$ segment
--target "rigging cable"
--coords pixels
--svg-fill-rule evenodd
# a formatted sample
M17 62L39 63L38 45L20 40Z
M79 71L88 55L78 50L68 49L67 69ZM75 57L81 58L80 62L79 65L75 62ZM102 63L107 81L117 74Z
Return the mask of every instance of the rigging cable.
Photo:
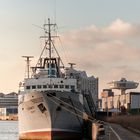
M63 103L68 106L72 108L82 114L82 120L83 118L83 112L77 108L72 106L72 105L69 104L63 101L57 97L54 97L53 95L53 98L54 98L62 103ZM88 120L92 121L91 122L95 121L98 122L98 120L97 120L91 116L87 115L89 116ZM57 105L61 105L60 104L53 100L53 102L57 104ZM47 93L51 96L52 98L52 95L50 93ZM66 107L62 106L63 109L63 107L67 109L65 110L68 110ZM73 112L73 114L77 114L75 113ZM69 112L71 112L70 109ZM51 98L51 100L52 100L52 99ZM78 115L79 117L79 114ZM91 119L90 120L90 118L91 118Z
M70 57L69 56L66 50L66 47L64 47L61 40L59 36L58 37L60 44L60 45L64 51L63 52L67 62L68 63L70 62L68 61ZM66 53L67 53L67 54L66 55Z
M61 106L62 108L71 113L74 115L75 115L83 119L83 115L80 115L73 112L66 108L67 107ZM59 105L61 105L55 101L51 98L47 98L50 100L56 104ZM91 121L92 121L92 120L91 119Z

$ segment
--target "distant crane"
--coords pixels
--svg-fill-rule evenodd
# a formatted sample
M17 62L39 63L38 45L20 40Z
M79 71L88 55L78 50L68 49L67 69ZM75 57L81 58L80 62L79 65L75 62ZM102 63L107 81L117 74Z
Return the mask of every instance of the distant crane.
M121 90L121 94L125 94L125 91L128 89L134 89L138 87L139 83L132 81L128 81L124 78L120 78L122 79L119 81L113 81L109 83L108 83L110 87L110 89L116 89Z

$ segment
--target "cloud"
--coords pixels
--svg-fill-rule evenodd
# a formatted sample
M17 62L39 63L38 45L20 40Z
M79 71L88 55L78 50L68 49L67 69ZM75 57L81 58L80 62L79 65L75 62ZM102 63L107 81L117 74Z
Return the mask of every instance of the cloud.
M125 22L119 19L116 19L118 20L111 22L113 23L109 24L111 25L103 29L103 31L104 33L114 37L120 38L135 37L138 35L140 35L140 27L139 25L135 25L127 22Z
M93 25L89 27L87 27L83 29L77 30L73 30L69 32L64 34L62 40L63 38L64 45L71 51L71 55L76 57L78 51L78 57L80 57L84 56L84 58L82 59L88 60L89 58L93 61L111 62L114 61L127 61L131 62L136 61L140 58L140 48L136 46L140 43L139 41L135 42L132 43L134 44L130 44L126 41L130 40L129 41L134 38L134 33L137 26L135 26L129 23L125 23L125 22L119 19L115 20L110 26L102 28L97 28L97 27ZM116 34L122 34L125 38L126 39L122 38L113 37L113 35L116 36ZM131 39L129 35L128 37L128 31L130 36L131 33ZM140 31L139 27L137 30L139 30ZM109 36L112 34L112 37Z
M100 85L106 85L104 83L110 80L117 79L119 80L122 77L127 77L133 80L140 81L140 77L136 75L140 72L139 62L140 58L140 45L139 37L140 33L140 25L138 24L134 24L126 22L120 19L118 19L114 21L108 26L100 28L95 26L96 25L92 25L88 27L80 29L72 30L69 32L64 33L62 37L62 41L69 51L69 53L71 57L71 61L77 63L78 67L84 69L90 73L92 74L94 72L98 78L102 80L100 80ZM101 86L101 89L105 87Z
M87 46L83 46L79 44L79 46L75 46L78 45L73 42L72 46L67 46L67 48L69 51L70 55L72 59L72 61L75 61L75 58L80 64L81 62L81 58L83 63L84 62L86 64L90 63L101 64L103 63L108 64L113 64L113 66L116 62L116 64L121 63L132 63L139 62L140 58L140 48L133 46L131 46L122 41L112 41L108 42L103 42L95 44L91 44ZM82 40L81 43L82 44L83 44Z
M98 43L111 41L112 39L117 40L127 38L125 39L134 38L139 38L140 36L140 26L138 23L137 25L122 21L121 19L116 19L118 20L113 21L109 26L101 28L96 27L95 25L91 25L91 26L85 28L72 30L64 34L63 39L70 45L74 43L77 45L79 45L79 44L83 46L86 45L86 46L94 43L94 44Z

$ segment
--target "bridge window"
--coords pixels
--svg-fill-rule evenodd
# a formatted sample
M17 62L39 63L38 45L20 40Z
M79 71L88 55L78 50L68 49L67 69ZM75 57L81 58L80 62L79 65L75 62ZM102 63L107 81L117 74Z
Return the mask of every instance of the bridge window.
M47 85L43 85L43 88L47 88Z
M30 89L30 86L26 86L26 89Z
M71 89L75 89L75 86L73 85L71 85Z
M59 85L60 88L64 88L64 85Z
M53 76L57 75L56 74L56 70L51 70L52 77Z
M36 89L36 85L32 85L32 89Z
M52 88L52 85L48 85L48 88Z
M65 88L68 89L69 89L69 85L65 85Z
M40 89L41 89L41 85L37 85L37 88Z
M54 85L54 88L58 88L58 85Z

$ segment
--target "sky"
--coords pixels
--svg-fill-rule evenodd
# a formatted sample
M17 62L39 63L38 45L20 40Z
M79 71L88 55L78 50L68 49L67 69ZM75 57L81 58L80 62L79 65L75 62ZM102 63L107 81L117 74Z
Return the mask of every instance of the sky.
M36 26L42 26L46 19L50 18L52 22L56 22L59 28L59 33L63 47L58 46L58 50L66 66L68 62L72 62L76 63L75 69L85 70L89 76L93 75L99 78L99 92L104 88L108 88L107 82L108 83L113 80L119 80L123 77L132 81L140 82L140 15L139 17L140 9L140 0L94 0L0 0L0 75L0 92L7 93L15 91L18 92L18 88L19 82L23 80L25 75L25 60L20 56L27 55L33 55L35 58L39 56L43 45L39 38L44 32ZM36 59L33 59L31 63L33 65ZM136 90L139 91L140 87Z

